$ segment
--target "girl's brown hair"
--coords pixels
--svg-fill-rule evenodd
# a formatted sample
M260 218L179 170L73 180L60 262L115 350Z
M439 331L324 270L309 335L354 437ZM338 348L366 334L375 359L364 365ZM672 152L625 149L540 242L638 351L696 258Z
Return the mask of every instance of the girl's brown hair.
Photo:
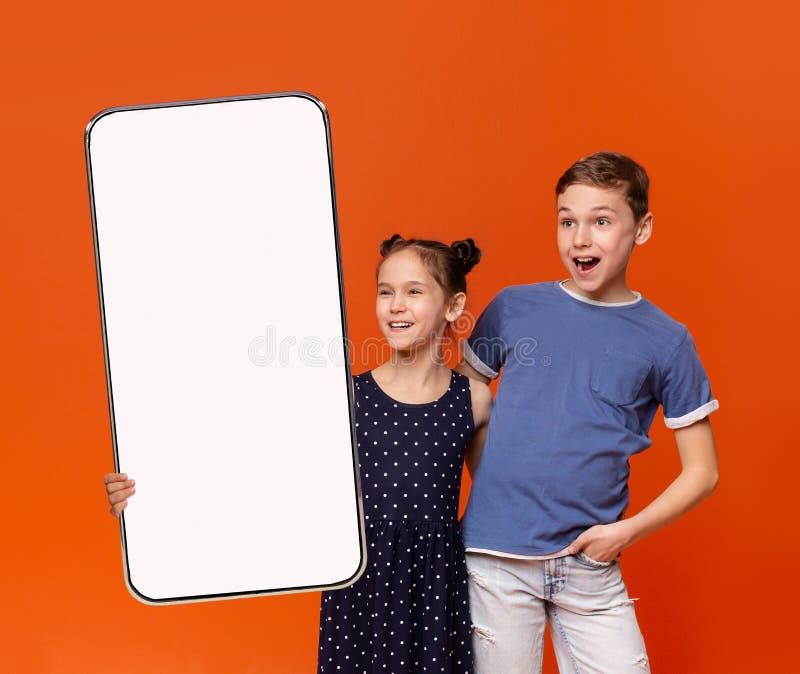
M481 260L481 251L475 245L471 238L456 241L450 246L438 241L417 239L404 239L400 234L394 234L391 238L382 242L380 248L380 253L383 259L381 263L392 254L411 248L419 257L425 267L449 297L461 292L466 292L466 274Z

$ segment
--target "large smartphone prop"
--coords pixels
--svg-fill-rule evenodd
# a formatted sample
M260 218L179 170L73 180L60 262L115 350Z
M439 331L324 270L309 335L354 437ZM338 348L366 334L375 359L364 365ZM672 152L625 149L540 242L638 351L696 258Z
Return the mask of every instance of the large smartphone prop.
M137 491L120 521L126 578L131 593L143 602L197 601L245 595L339 587L354 581L364 566L363 526L355 449L353 413L328 117L323 104L308 94L290 93L109 109L91 119L85 137L115 465L137 481Z

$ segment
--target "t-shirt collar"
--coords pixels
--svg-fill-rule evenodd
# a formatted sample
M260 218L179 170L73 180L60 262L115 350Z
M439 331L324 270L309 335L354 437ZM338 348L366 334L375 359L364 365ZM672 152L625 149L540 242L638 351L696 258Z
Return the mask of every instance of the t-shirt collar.
M634 291L630 291L635 295L635 299L623 302L607 302L595 300L580 295L566 288L563 284L570 279L567 279L557 282L558 287L571 297L577 300L594 306L615 307L629 306L639 303L642 299L641 293Z

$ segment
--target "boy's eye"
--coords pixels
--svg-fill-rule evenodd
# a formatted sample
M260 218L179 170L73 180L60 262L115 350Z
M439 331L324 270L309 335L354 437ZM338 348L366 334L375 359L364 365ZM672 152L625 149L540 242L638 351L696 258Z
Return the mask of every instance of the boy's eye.
M573 225L574 224L572 220L566 219L561 221L562 226L567 227L569 227Z
M597 223L599 225L606 225L609 223L608 219L604 218L598 218Z
M408 292L410 292L410 294L421 294L422 291L418 289L412 289Z
M379 290L378 293L378 295L388 295L391 293L387 290Z

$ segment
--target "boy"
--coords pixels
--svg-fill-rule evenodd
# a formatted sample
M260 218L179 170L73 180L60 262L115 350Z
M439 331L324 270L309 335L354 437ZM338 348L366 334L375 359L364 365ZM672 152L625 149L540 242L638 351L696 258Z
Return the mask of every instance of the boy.
M644 169L623 154L601 152L577 161L556 184L559 253L571 277L564 281L510 287L501 291L484 310L465 346L459 371L486 383L504 370L462 526L469 567L475 674L500 674L541 671L544 624L549 620L560 672L619 674L650 671L646 651L616 558L621 550L687 512L715 490L717 479L716 451L708 415L718 407L688 331L626 285L626 269L633 248L649 239L654 218L648 210L649 181ZM683 470L661 495L635 516L623 519L628 500L629 456L650 447L648 432L659 403L663 406L666 425L674 430Z

